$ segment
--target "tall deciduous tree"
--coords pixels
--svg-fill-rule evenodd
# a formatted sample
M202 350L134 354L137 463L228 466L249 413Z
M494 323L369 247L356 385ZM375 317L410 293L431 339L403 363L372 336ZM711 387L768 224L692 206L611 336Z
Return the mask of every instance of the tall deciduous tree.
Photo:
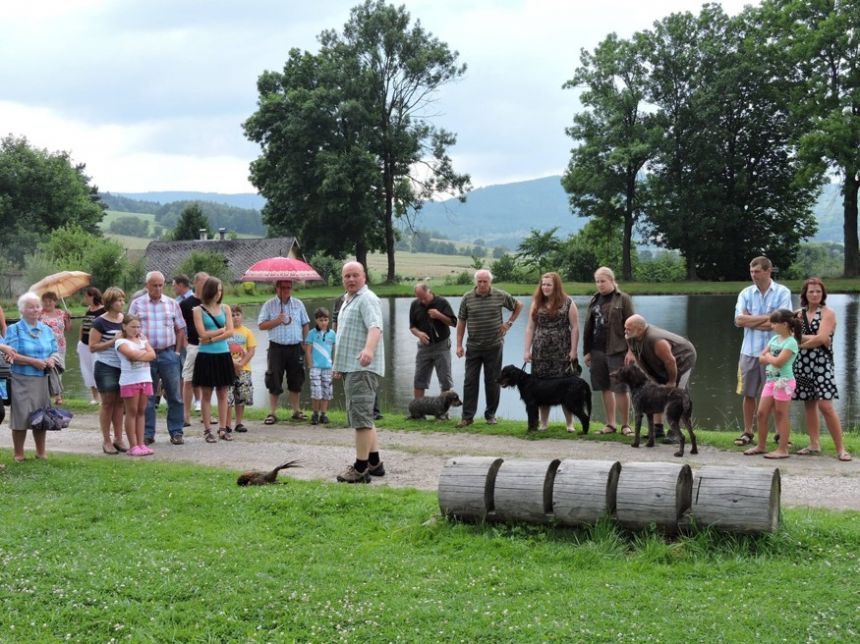
M643 105L648 77L643 55L643 41L638 36L628 42L611 33L592 53L582 50L581 65L564 88L584 87L579 98L586 110L574 116L574 124L566 133L580 144L572 152L571 160L562 179L562 185L570 195L571 207L582 215L602 218L623 223L622 270L624 279L632 279L632 262L631 253L633 228L644 209L644 181L640 173L655 152L656 136L653 116L645 111Z
M839 174L843 183L844 273L846 277L857 277L860 273L860 250L858 246L858 191L860 187L860 2L856 0L773 0L764 4L764 9L773 21L775 40L792 65L794 88L794 109L803 129L799 138L801 155L813 163L823 159L829 168Z
M97 187L90 184L83 164L74 165L67 153L34 148L22 137L7 136L0 141L0 240L0 255L20 264L26 255L34 251L40 241L44 240L51 231L73 222L93 235L101 235L98 225L103 216L103 207L99 201Z
M418 20L413 25L405 8L386 5L382 0L368 1L354 8L341 34L329 29L320 35L321 50L315 55L293 49L282 73L265 72L258 82L258 111L244 123L247 137L261 144L264 152L251 166L251 179L268 201L263 216L270 229L301 235L303 246L341 256L354 248L357 259L366 265L367 251L382 247L388 254L387 280L395 278L394 245L394 218L420 208L422 200L442 191L462 197L469 188L469 176L455 173L448 151L457 137L430 124L432 103L441 87L463 75L466 66L457 64L458 54L423 29Z
M671 16L660 22L649 39L653 44L650 60L654 70L651 96L666 134L653 167L653 202L648 215L655 241L680 250L687 262L689 277L744 279L749 258L764 253L784 269L792 262L801 239L814 233L815 221L811 210L821 177L799 158L792 143L794 132L790 115L791 103L785 80L788 74L786 57L766 42L759 10L748 8L735 17L728 17L718 5L705 5L697 19L687 15Z

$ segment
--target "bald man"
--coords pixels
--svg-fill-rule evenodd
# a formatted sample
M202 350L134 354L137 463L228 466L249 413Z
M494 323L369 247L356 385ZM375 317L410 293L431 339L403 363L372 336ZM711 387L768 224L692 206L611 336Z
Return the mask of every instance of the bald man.
M695 348L691 342L683 337L648 323L644 317L637 313L627 318L624 324L625 337L629 348L637 364L651 379L660 384L666 384L687 389L697 356ZM655 415L656 438L664 438L662 415ZM670 435L662 442L669 444L677 442L677 436Z

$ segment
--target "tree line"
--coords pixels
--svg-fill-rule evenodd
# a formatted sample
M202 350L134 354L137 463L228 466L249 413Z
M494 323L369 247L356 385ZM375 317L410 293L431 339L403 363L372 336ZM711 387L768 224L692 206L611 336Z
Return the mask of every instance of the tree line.
M828 173L838 175L843 183L845 276L858 276L857 194L860 177L860 2L768 0L731 18L717 4L706 4L698 14L674 13L626 40L610 34L592 51L583 50L573 78L564 87L579 90L584 110L576 115L567 133L577 142L562 182L575 212L622 227L622 276L632 278L632 233L635 225L651 243L678 251L685 260L688 279L744 279L749 258L763 253L784 269L797 257L800 241L816 232L811 206Z

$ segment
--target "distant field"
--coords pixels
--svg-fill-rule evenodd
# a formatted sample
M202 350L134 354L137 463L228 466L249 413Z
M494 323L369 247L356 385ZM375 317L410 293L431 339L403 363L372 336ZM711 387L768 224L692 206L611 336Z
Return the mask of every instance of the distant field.
M395 252L395 272L403 278L420 279L427 277L437 279L443 279L448 276L455 276L464 271L473 272L472 258L460 255L447 255L427 253ZM387 272L387 255L380 253L374 253L368 256L368 267L371 272L384 277ZM488 267L495 260L488 256L484 261L484 266Z
M111 223L120 217L129 216L138 218L148 222L152 227L155 223L155 216L151 214L146 214L107 210L101 222L100 226L102 230L107 231Z

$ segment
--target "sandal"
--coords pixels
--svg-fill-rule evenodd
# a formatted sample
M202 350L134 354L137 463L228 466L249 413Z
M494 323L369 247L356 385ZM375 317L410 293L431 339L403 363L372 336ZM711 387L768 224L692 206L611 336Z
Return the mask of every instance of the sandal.
M218 441L217 440L210 429L206 429L205 431L204 429L204 438L207 443L215 443Z
M264 424L267 425L272 425L276 424L278 420L276 416L273 414L268 414L264 420Z
M630 436L634 435L634 431L629 425L625 424L626 425L622 425L621 431L624 436Z
M228 441L232 441L233 439L230 432L229 428L219 428L218 433L218 437L222 440Z
M852 461L852 457L850 453L844 451L837 456L838 460L843 462L847 462Z
M292 420L306 420L309 418L301 411L296 411L291 416Z
M750 433L744 432L733 441L736 446L743 446L747 445L753 441L754 435Z
M757 448L759 447L755 447L744 451L743 455L751 456L758 455L762 455L766 453L766 450Z
M796 451L796 455L803 456L817 456L821 455L821 449L813 449L809 447L805 447Z
M603 435L616 433L616 429L614 425L608 424L606 424L598 433L598 434Z

